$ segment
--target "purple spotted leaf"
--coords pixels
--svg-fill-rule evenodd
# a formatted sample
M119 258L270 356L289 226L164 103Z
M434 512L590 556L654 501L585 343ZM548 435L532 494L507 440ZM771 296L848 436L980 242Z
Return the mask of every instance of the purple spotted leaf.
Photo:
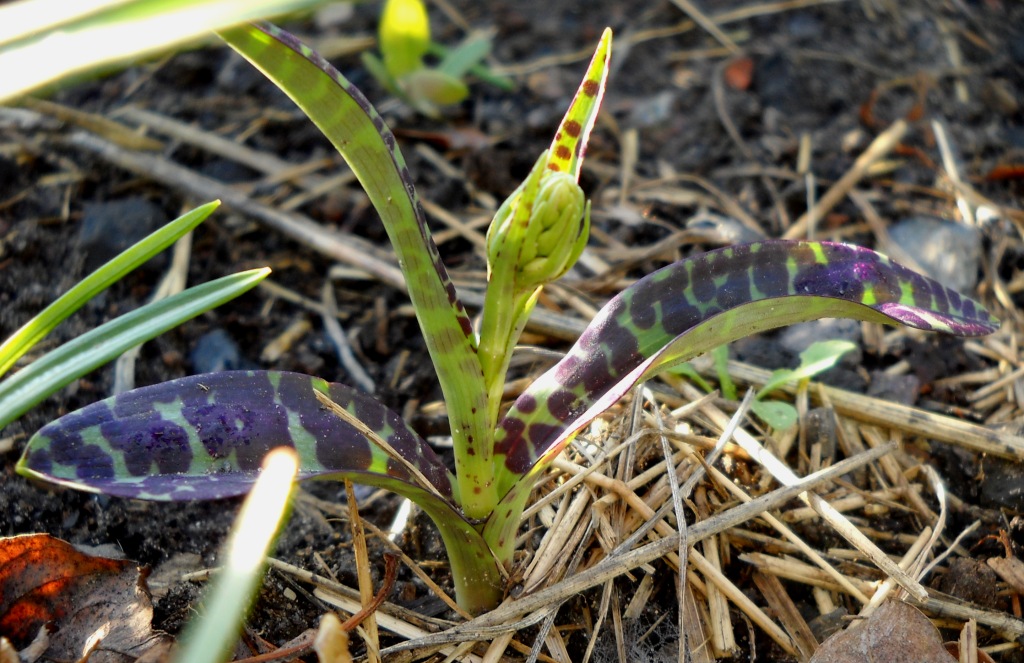
M157 500L213 499L243 494L253 485L264 455L275 446L294 447L300 456L299 479L346 477L358 482L386 487L402 494L433 494L435 501L451 500L451 482L448 471L429 446L394 413L378 402L347 387L296 373L261 371L233 371L188 377L130 391L87 406L46 425L31 439L18 468L22 473L102 494ZM386 441L432 485L423 487L410 471L352 425L322 406L314 392L319 390Z
M487 396L472 326L433 241L413 179L393 133L367 98L322 56L284 30L269 24L240 26L218 33L228 44L260 70L295 102L346 160L374 206L393 247L448 407L455 447L468 450L467 454L485 457L490 451L490 432L494 422L486 420ZM472 498L468 478L463 471L461 493Z
M495 455L504 459L504 466L497 470L499 495L522 490L522 475L538 470L584 426L637 384L660 370L689 359L722 344L764 330L820 317L847 317L967 336L985 335L995 330L999 322L975 301L867 249L838 243L769 241L715 250L675 263L645 277L610 301L600 312L568 354L521 395L498 427Z
M484 540L454 504L452 476L430 447L396 414L378 402L346 386L295 373L264 371L234 371L193 376L138 389L85 407L45 426L30 440L18 467L19 473L82 490L125 497L168 501L213 499L243 494L253 486L263 457L276 446L294 447L300 459L298 479L343 479L388 489L415 502L437 523L453 563L468 572L454 581L463 592L475 582L487 587L500 587L500 574ZM348 413L341 417L318 400L317 391ZM379 437L405 460L399 462L370 438ZM347 419L358 419L361 426L353 426Z

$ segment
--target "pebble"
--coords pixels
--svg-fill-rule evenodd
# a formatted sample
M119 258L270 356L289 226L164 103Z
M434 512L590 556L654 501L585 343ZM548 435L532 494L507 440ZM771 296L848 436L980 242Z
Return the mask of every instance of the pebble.
M161 208L147 199L137 196L106 202L86 204L78 234L78 247L86 256L85 264L88 272L94 270L152 232L169 222L169 218Z
M999 579L995 571L983 562L977 559L956 557L949 562L949 571L942 576L938 583L938 589L944 593L955 597L963 601L973 603L991 609L997 609L1000 601L999 594Z
M787 30L792 37L798 40L811 40L815 39L820 40L824 33L824 28L822 22L815 16L807 12L793 12L786 24Z
M962 293L970 293L978 282L982 247L980 230L963 224L925 216L915 216L899 221L889 231L892 241L913 258L932 278Z
M233 339L225 330L218 328L210 331L200 337L189 356L195 373L208 373L243 368L244 361L237 343Z
M910 406L915 404L920 393L920 379L913 374L891 375L881 371L872 371L870 384L867 391L867 395L875 398Z
M232 160L218 158L210 161L203 165L200 169L200 173L206 176L224 183L233 184L251 181L257 177L257 174L252 170Z
M673 90L666 90L656 94L639 100L630 112L628 126L642 128L660 125L668 121L672 114L676 95Z

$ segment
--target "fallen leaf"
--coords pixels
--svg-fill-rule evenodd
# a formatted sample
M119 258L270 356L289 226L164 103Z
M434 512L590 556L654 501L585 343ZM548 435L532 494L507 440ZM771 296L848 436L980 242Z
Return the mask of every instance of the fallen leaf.
M862 663L866 661L894 661L921 663L956 663L957 659L950 655L946 650L939 632L918 609L900 601L890 601L880 606L866 621L855 623L824 641L810 659L810 663Z
M15 646L26 647L44 625L51 633L45 657L54 660L78 660L88 651L95 649L88 659L93 663L130 662L157 648L166 649L170 643L168 636L153 632L151 599L139 569L133 562L92 556L76 550L71 544L47 535L23 535L0 539L0 636L7 637Z

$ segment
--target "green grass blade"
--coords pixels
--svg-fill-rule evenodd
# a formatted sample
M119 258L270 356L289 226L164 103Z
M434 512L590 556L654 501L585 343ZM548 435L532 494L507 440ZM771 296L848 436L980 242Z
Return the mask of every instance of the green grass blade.
M6 373L16 361L50 332L58 324L99 293L166 248L204 221L219 205L219 200L194 209L151 234L106 263L77 284L13 334L0 345L0 376Z
M255 286L271 272L267 267L227 276L205 284L191 288L171 297L149 304L109 322L55 349L0 384L0 429L19 417L30 408L61 387L118 356L123 352L243 293Z
M183 663L217 663L228 660L242 623L259 587L266 557L287 514L298 463L297 455L291 449L277 449L266 457L258 482L245 501L225 547L226 561L216 576L199 616L191 621L183 639L184 644L174 657L175 661Z
M91 0L87 3L69 2L65 0L25 0L0 7L0 83L0 102L26 93L62 78L149 54L202 37L210 32L243 22L308 8L323 0Z

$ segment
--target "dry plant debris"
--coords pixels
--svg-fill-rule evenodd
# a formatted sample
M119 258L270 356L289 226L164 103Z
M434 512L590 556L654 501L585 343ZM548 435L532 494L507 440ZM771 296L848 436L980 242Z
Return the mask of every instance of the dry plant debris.
M99 663L125 663L144 658L155 661L166 655L171 643L170 638L152 629L152 604L140 569L130 561L104 558L83 553L64 541L45 535L25 535L0 539L0 633L7 644L22 648L22 655L53 660L89 660Z
M819 615L861 614L844 636L881 659L874 623L927 632L918 612L889 597L905 595L927 615L998 655L1012 655L1024 633L1019 596L1024 590L1018 543L986 548L978 533L1015 529L955 490L945 493L924 467L956 457L980 481L999 459L1024 461L1024 393L1019 296L1024 288L1024 273L1015 262L1023 249L1024 213L1008 185L1001 201L979 192L982 161L963 165L921 148L942 127L883 119L881 105L904 86L920 98L928 82L889 82L864 102L865 122L880 131L857 148L860 157L793 221L779 213L780 187L798 187L814 174L814 166L765 165L749 156L751 140L730 116L728 92L744 86L719 78L716 109L741 155L731 160L728 173L680 173L671 162L643 169L635 128L615 129L604 150L591 155L600 188L594 210L610 219L663 224L669 232L649 244L631 244L599 228L584 261L591 276L552 291L530 326L537 342L573 338L607 293L629 282L634 269L745 233L874 238L882 251L889 251L887 217L914 210L991 223L980 293L1007 323L998 334L961 346L977 369L928 381L931 391L959 394L968 407L955 410L936 395L928 406L956 417L817 384L795 385L789 390L804 416L816 405L835 423L830 441L809 437L804 427L788 435L767 434L745 420L730 436L722 435L737 407L671 380L614 422L600 422L553 471L528 516L529 550L513 572L512 600L492 613L460 623L429 617L386 601L375 616L380 629L405 639L380 651L387 661L446 656L493 660L513 651L542 660L676 660L680 641L694 662L747 653L752 640L775 643L758 659L831 660L822 619L807 619L807 605ZM232 127L203 128L134 106L89 118L54 105L35 105L3 117L20 135L5 134L3 152L24 161L42 159L48 150L82 154L188 196L222 199L234 209L343 264L339 278L404 287L390 255L361 236L311 220L307 203L351 184L351 173L335 174L318 154L299 164L242 144L247 135L282 119L262 109ZM493 197L442 156L436 159L419 150L421 158L460 185L474 208L433 219L449 226L437 239L479 245ZM931 577L947 572L953 558L984 559L1000 577L996 607L976 607L931 588ZM230 187L174 162L159 146L181 146L253 168L262 179ZM321 600L353 613L361 609L360 593L318 573L277 562L275 571L293 576ZM268 308L288 305L320 316L332 313L317 284L310 292L274 283L264 289ZM769 16L801 3L765 3L727 11L711 19L730 30L754 15ZM911 332L865 329L865 350L876 356L915 339ZM1020 184L1019 148L984 166L990 180ZM400 321L406 313L396 308L361 317L338 311L351 332ZM58 167L40 187L84 181L86 168L61 154ZM681 616L653 613L665 588L679 580L685 567ZM924 186L894 176L898 164L922 166L921 154L930 158L935 184ZM522 77L584 56L571 53L527 62L508 72ZM633 45L695 30L691 21L632 34ZM769 371L732 361L728 371L740 384L763 384ZM766 454L766 448L812 481L779 488L791 479ZM692 209L693 220L711 222L684 227L665 210ZM346 507L304 498L327 515L347 517ZM677 62L727 55L722 51L679 52ZM457 278L462 289L483 279L470 264ZM435 132L445 149L462 149L451 129ZM767 204L750 193L763 178L772 180ZM950 527L950 513L978 522L977 529ZM431 584L433 575L407 556L402 563ZM687 495L679 491L702 467L707 476ZM720 464L703 460L721 438L725 444ZM985 42L985 32L962 28L962 40ZM701 516L683 527L675 504ZM478 146L496 142L498 136L458 136ZM566 643L582 630L588 636L582 652ZM891 374L911 373L915 368L905 361L888 368ZM15 207L28 191L2 201L2 209ZM390 541L366 521L370 540ZM925 660L900 648L897 660ZM819 510L842 529L837 537ZM943 76L985 75L957 70ZM884 3L862 3L868 12Z

